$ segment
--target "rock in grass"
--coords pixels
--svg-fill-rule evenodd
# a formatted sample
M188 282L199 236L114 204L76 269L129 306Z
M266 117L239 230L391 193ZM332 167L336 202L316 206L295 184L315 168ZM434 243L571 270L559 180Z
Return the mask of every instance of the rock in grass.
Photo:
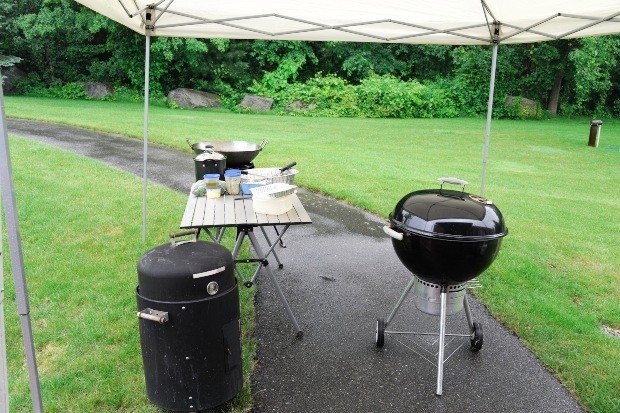
M272 108L274 100L270 98L267 98L256 95L251 95L247 94L239 105L241 108L256 111L268 111Z
M84 84L84 89L88 97L95 99L100 99L106 96L113 95L114 91L113 87L109 84L100 82L88 82Z
M10 93L16 91L15 85L17 81L24 79L27 77L26 73L14 66L7 68L3 68L1 72L2 77L2 81L4 92Z
M289 112L297 110L302 110L306 111L314 109L317 105L315 103L305 104L299 100L296 100L291 103L285 106L285 112Z
M168 94L167 99L168 103L172 103L182 108L188 109L203 108L203 107L210 108L221 108L222 106L217 95L212 93L185 88L178 88L173 90Z

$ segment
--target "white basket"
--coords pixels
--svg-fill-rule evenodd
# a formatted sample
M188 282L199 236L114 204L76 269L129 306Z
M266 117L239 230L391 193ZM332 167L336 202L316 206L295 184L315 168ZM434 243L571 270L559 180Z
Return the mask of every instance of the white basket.
M267 198L257 197L253 196L253 208L255 213L271 215L280 215L285 213L292 209L293 195L287 195L282 197L276 198Z
M283 183L275 183L267 185L251 188L249 189L252 193L253 197L268 198L277 198L293 194L295 191L296 186Z
M267 179L268 183L281 183L292 184L294 180L295 175L299 173L299 170L291 169L281 172L279 168L255 168L248 170L248 174Z

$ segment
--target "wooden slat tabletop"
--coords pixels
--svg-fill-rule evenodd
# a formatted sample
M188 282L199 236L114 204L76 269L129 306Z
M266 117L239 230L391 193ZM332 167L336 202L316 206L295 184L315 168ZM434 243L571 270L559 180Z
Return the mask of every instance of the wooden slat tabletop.
M236 199L240 195L225 195L219 198L196 197L190 193L183 217L179 228L219 227L240 226L246 225L255 226L309 224L313 222L297 196L293 194L293 208L286 213L279 215L256 214L253 209L253 203L251 198Z

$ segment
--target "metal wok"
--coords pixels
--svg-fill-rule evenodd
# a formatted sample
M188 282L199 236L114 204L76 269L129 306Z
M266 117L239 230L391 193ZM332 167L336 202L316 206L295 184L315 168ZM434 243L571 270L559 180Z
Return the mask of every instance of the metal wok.
M188 138L186 139L187 143L196 154L203 153L206 149L211 148L216 152L220 153L226 156L227 160L227 166L231 167L247 165L253 161L263 148L267 145L268 141L267 140L263 140L260 145L251 142L243 141L215 141L191 143Z

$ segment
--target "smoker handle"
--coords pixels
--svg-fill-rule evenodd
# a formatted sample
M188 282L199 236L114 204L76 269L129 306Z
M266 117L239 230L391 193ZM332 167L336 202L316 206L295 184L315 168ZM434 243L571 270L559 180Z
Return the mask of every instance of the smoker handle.
M194 149L193 146L194 145L190 142L189 138L186 138L186 141L192 150Z
M136 313L138 317L144 319L157 322L162 324L170 320L167 312L160 311L147 308L143 310Z
M469 182L467 181L452 177L441 177L443 178L438 178L439 183L440 181L441 187L442 187L444 183L446 183L456 185L460 185L463 191L464 191L465 186L469 184Z
M195 228L193 229L187 230L169 234L169 235L171 239L171 245L174 246L189 242L196 242L198 237L199 231L199 229ZM187 235L191 235L194 237L190 240L189 240L177 242L176 238L184 236L189 236Z
M263 139L263 140L259 146L261 151L268 143L269 142L265 139Z
M386 234L395 239L399 240L403 240L403 234L396 231L386 225L387 226L383 226L383 230Z

